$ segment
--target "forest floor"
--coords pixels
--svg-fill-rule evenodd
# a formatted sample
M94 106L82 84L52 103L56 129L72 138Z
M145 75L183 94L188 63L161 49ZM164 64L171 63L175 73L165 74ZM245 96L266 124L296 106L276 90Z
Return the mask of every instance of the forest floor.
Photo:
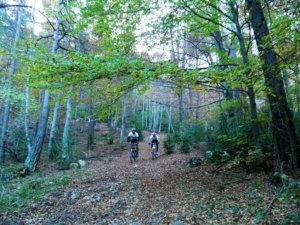
M225 167L216 170L216 165L207 162L203 156L204 145L198 149L186 154L174 153L167 156L160 145L159 157L156 161L151 159L149 146L145 140L140 145L140 154L137 163L130 163L127 150L109 146L99 146L88 156L86 167L79 170L85 175L76 177L75 172L71 182L66 187L49 193L37 201L32 202L29 206L14 213L1 215L0 224L112 224L116 225L129 224L136 225L151 224L155 225L162 224L180 225L189 224L299 224L299 205L284 196L278 195L279 190L270 184L269 175L262 172L249 174L241 169L236 170ZM199 167L191 168L186 167L185 163L193 156L200 156L203 162Z

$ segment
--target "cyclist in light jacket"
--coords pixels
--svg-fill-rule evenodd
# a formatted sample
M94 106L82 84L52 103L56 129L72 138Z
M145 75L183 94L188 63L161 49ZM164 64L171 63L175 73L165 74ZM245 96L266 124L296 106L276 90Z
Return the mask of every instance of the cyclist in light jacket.
M131 132L128 134L127 141L130 144L137 144L137 158L138 156L139 150L138 146L139 142L139 134L137 133L135 128L132 128Z
M158 153L159 141L159 136L154 132L153 132L150 137L149 140L149 144L151 144L151 149L153 147L153 143L156 143L157 145L157 151Z

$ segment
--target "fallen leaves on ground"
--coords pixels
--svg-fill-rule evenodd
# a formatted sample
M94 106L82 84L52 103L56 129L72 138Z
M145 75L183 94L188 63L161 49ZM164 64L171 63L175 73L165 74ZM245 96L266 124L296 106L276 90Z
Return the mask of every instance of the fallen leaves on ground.
M161 147L159 156L157 160L152 160L149 145L145 143L140 143L140 157L136 163L129 163L128 151L121 149L117 150L107 146L94 150L93 155L103 155L99 157L91 157L83 171L86 176L78 178L73 177L73 181L64 189L50 193L40 201L14 214L9 216L9 220L2 217L3 224L116 224L170 224L174 225L189 224L280 224L291 211L299 215L299 208L293 203L289 204L277 201L267 216L265 211L277 191L269 182L268 175L263 173L249 174L241 170L233 170L227 169L222 172L214 171L215 166L203 160L201 166L194 168L188 168L184 165L191 157L199 156L203 159L202 149L195 150L188 154L175 153L170 155L165 155Z

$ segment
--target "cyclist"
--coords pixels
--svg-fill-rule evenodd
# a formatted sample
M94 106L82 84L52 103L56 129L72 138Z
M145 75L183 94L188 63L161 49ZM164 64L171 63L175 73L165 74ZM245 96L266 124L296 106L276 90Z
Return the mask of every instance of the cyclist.
M139 150L138 146L139 142L139 134L137 133L135 128L132 128L130 133L128 134L127 141L130 144L136 144L137 146L137 158L138 156Z
M159 140L159 136L154 132L153 132L150 137L149 140L149 144L151 144L151 150L153 146L153 143L156 143L157 148L157 152L158 152Z

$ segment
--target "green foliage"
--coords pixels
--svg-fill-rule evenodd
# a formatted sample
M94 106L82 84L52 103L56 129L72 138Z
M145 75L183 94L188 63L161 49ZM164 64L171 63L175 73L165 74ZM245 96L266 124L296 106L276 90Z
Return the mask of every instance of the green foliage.
M26 176L28 171L24 167L23 162L21 165L21 163L19 164L15 164L10 166L2 167L0 169L0 181L4 181L3 182L12 180L19 177L24 177Z
M24 162L25 159L27 155L27 148L26 143L25 132L23 127L16 127L13 129L9 129L8 136L6 144L6 147L10 156L10 160L11 159L17 162Z
M180 128L180 139L183 140L187 141L189 143L198 143L206 140L204 124L200 122L192 120L186 120L182 125Z
M231 158L229 154L226 151L218 149L216 149L212 151L207 151L206 153L206 157L210 162L215 163L221 163L225 161L227 161Z
M168 134L164 140L163 145L164 145L164 149L166 154L170 154L174 152L174 150L175 146L178 141L178 137L177 136L172 134Z
M188 140L182 140L180 143L179 147L179 151L182 153L189 153L190 151L190 144Z
M200 157L193 157L189 159L185 164L186 167L191 168L200 166L202 163L202 161Z
M213 202L214 203L200 204L196 204L198 205L194 206L194 210L198 211L199 212L204 212L204 213L206 212L207 217L211 219L211 217L212 219L214 214L213 211L215 207L215 203Z
M106 143L110 145L114 144L116 136L115 130L112 128L110 128L108 132L101 135L101 140L105 141Z
M287 219L291 222L295 224L300 224L300 214L298 212L294 211L290 212L289 212L287 216Z
M61 157L56 160L57 169L60 170L66 170L70 169L70 164L74 162L74 159L70 157L67 159L62 159Z
M39 199L47 193L54 191L61 188L65 186L70 182L71 178L68 176L58 174L58 175L46 178L42 176L37 175L24 178L20 180L15 180L8 182L1 182L0 189L0 208L1 212L13 212L18 210L27 206L34 201Z
M255 216L252 220L253 223L256 224L260 223L261 222L266 218L266 214L265 210L261 209L259 209L258 211L257 209Z
M272 181L274 185L279 186L287 186L289 183L289 177L285 174L281 172L275 172L272 177Z

